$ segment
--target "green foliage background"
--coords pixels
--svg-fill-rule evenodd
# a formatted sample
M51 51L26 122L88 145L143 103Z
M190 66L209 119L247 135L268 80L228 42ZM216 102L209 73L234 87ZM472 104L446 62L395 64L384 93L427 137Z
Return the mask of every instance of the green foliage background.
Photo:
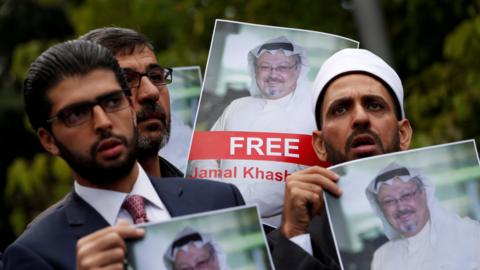
M351 9L353 0L280 1L262 0L241 1L187 0L72 0L2 0L0 4L0 31L2 38L0 45L0 124L1 128L0 185L0 252L23 231L27 223L46 207L61 198L70 189L72 182L68 167L62 160L48 156L41 148L34 133L28 125L23 110L21 86L29 65L41 52L56 42L75 38L91 29L104 26L119 26L133 28L147 35L155 45L159 62L167 66L200 65L204 71L215 19L220 18L255 23L307 29L332 33L359 40L358 31ZM480 137L480 124L477 118L480 113L480 0L379 0L385 19L388 37L394 57L396 68L404 82L406 98L405 104L407 115L414 128L414 147L424 146L456 140Z

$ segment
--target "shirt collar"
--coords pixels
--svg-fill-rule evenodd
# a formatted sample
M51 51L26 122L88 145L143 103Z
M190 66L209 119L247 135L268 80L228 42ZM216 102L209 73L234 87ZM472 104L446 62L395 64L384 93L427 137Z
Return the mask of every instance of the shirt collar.
M76 193L90 205L111 225L115 224L123 202L128 195L140 195L145 198L147 202L152 204L162 209L166 209L159 197L146 173L138 163L136 165L140 169L135 183L130 193L125 193L116 191L94 188L83 186L76 181L74 183L74 188Z

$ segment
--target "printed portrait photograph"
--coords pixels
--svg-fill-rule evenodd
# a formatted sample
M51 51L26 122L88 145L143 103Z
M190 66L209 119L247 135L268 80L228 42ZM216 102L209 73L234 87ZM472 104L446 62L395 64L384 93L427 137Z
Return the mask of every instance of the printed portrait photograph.
M327 33L297 29L220 20L216 19L206 70L189 158L187 176L195 178L216 180L236 184L247 203L258 204L263 222L276 227L280 224L285 180L288 175L313 165L322 165L316 156L311 146L311 134L316 129L313 111L312 85L318 71L325 60L339 50L346 48L357 48L359 43L353 40Z
M187 270L192 269L215 270L255 270L272 270L271 260L256 206L244 206L182 217L159 223L142 226L145 230L145 236L139 240L128 242L128 259L129 269L146 270Z
M384 155L345 163L329 168L340 175L339 185L343 192L339 199L331 195L326 196L327 210L342 269L477 269L480 265L479 255L480 251L480 170L478 156L474 140L470 140Z

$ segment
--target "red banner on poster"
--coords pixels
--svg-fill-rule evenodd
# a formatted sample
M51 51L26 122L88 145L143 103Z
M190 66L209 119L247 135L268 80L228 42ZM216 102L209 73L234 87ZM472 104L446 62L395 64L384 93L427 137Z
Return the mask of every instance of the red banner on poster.
M315 164L326 168L329 164L318 159L312 147L312 135L280 133L258 132L222 131L196 131L193 137L189 160L198 160L213 159L217 160L226 159L249 160L261 160L285 162L311 166Z

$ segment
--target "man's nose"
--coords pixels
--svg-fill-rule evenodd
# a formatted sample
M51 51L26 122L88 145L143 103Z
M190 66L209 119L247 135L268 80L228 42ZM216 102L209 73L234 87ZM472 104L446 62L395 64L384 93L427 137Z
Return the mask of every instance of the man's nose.
M399 200L401 199L397 199L396 202L396 208L400 211L402 211L408 208L407 205L409 204L404 201Z
M369 127L370 123L369 115L365 109L364 107L359 104L356 104L353 109L352 120L352 126L353 128L364 127Z
M110 119L108 114L104 111L102 107L98 105L97 105L92 108L92 119L94 126L95 131L100 132L106 129L110 129L112 128L112 124L111 119Z
M135 98L137 103L142 104L146 103L147 102L157 102L159 98L159 90L157 86L153 84L147 76L143 76L140 81Z

